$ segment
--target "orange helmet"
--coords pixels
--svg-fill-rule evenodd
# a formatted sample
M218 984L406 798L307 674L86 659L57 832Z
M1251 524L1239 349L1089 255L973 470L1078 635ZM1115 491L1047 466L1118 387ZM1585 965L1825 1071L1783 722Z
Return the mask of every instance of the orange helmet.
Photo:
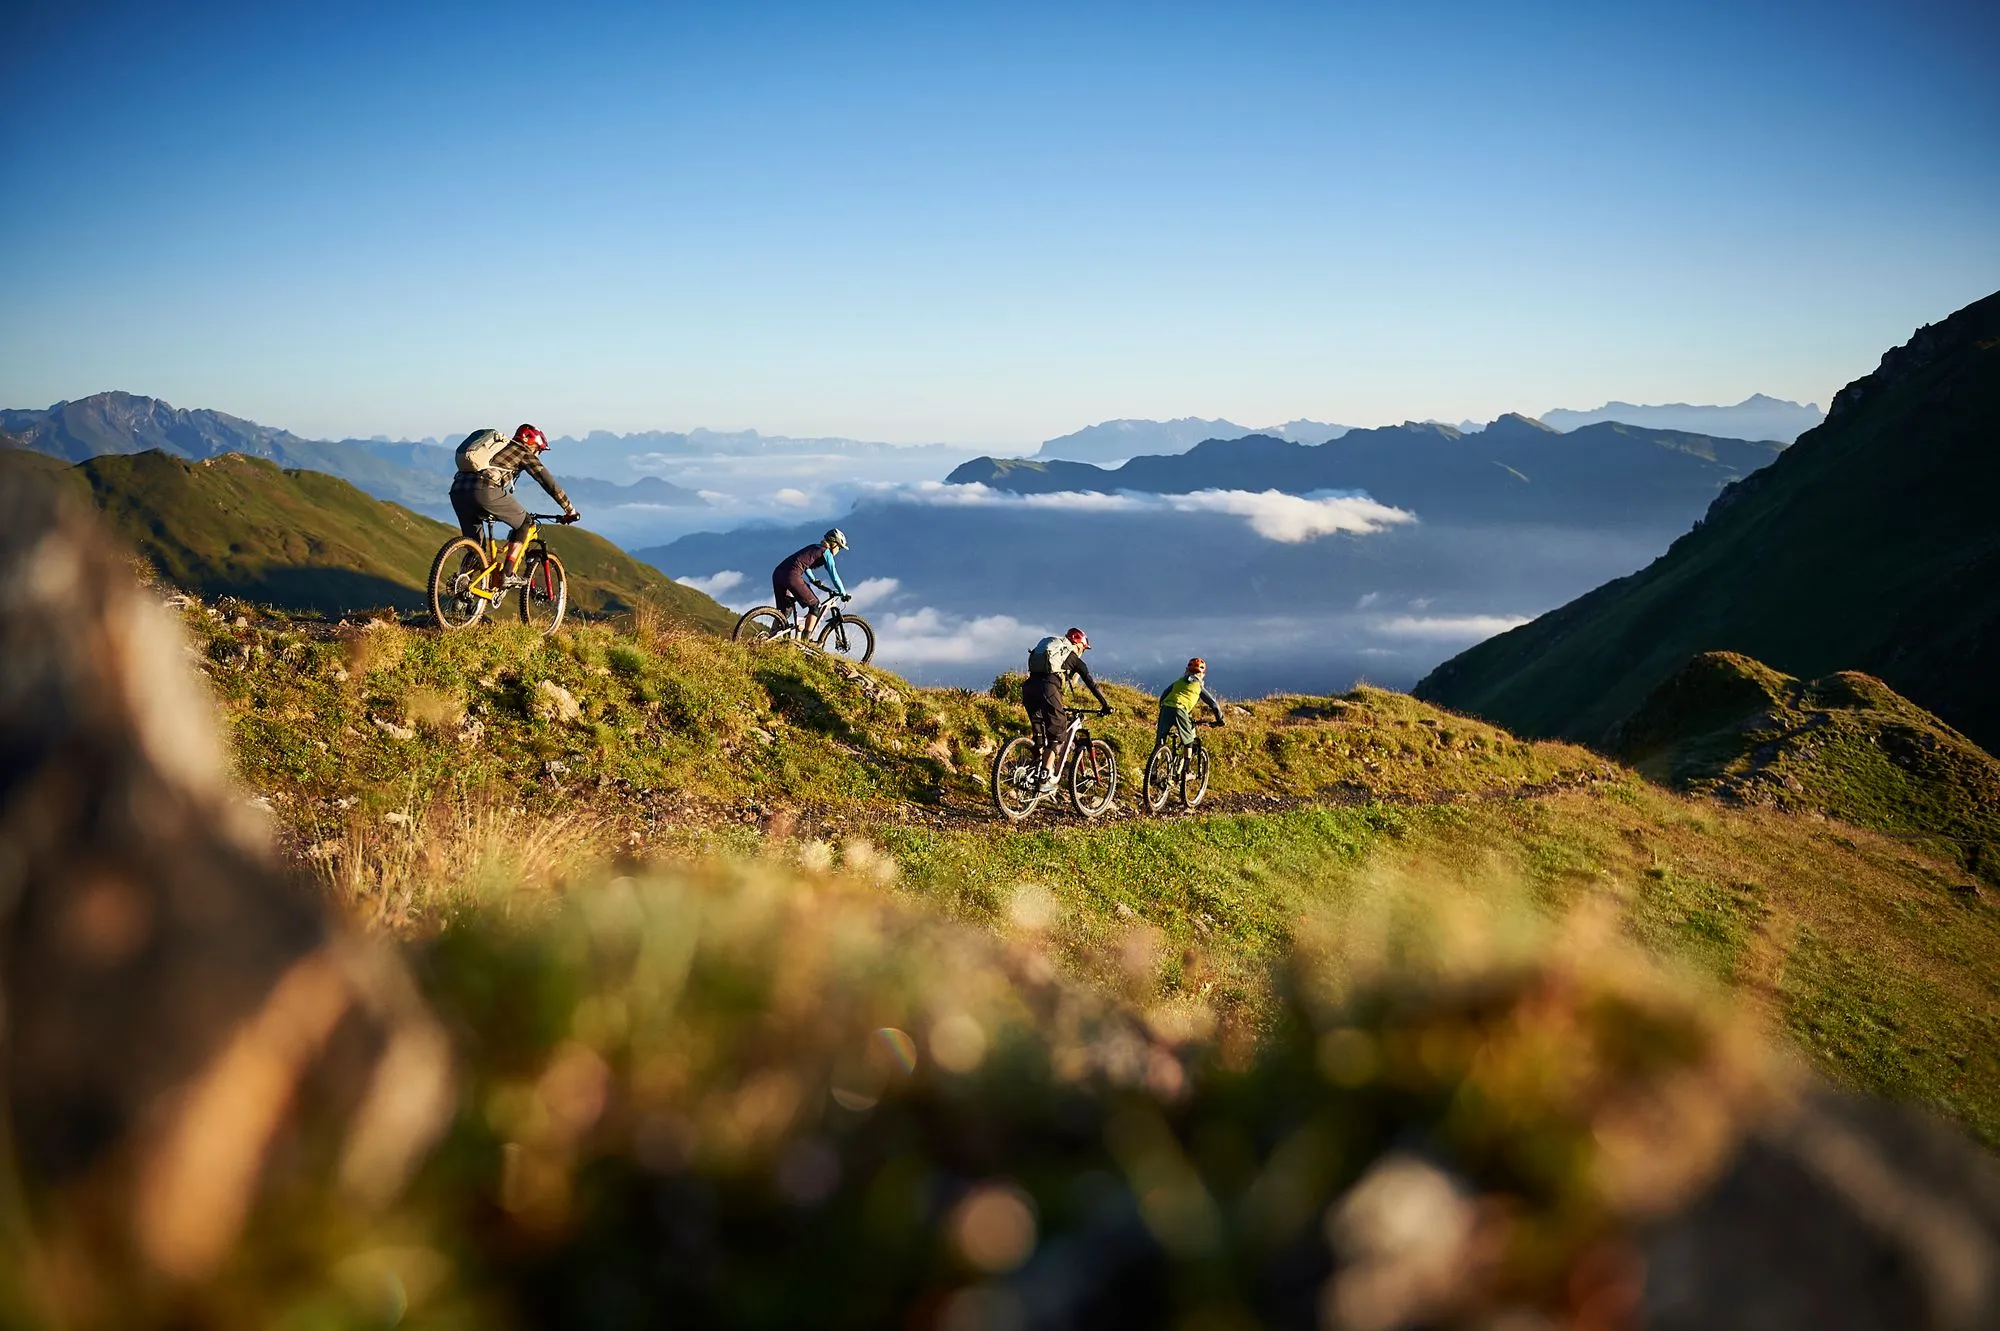
M1204 659L1199 657L1194 657L1187 662L1186 673L1190 674L1205 673L1206 669L1206 663Z
M549 444L547 437L542 430L531 424L523 423L518 427L513 436L515 442L531 446L537 453L548 450Z
M1070 627L1065 634L1066 638L1080 649L1088 650L1091 644L1086 633L1078 627Z

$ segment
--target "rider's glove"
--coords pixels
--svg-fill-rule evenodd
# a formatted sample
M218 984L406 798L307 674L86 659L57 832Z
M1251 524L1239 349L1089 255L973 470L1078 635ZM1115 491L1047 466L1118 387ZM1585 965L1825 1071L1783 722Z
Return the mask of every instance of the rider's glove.
M573 523L580 520L580 512L574 508L568 508L561 520L565 523Z
M839 599L844 602L849 602L853 599L852 594L846 593L842 593Z

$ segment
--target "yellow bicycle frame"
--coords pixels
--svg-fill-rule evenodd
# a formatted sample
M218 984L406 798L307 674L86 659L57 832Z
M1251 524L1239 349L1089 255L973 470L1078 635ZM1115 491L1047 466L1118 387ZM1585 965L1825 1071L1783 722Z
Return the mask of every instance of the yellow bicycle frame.
M488 537L483 542L489 560L466 589L470 594L489 602L496 602L505 589L487 590L482 586L500 567L506 543ZM539 538L539 524L531 519L525 531L522 546L524 554L527 546Z

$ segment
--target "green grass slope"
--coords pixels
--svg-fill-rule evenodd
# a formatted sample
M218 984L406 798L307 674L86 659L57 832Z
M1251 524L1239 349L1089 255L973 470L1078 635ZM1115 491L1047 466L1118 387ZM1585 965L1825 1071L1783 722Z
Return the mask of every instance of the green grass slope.
M1885 355L1880 369L1840 391L1824 424L1807 433L1775 462L1722 493L1701 523L1652 565L1443 663L1416 687L1419 696L1526 733L1601 743L1611 727L1696 653L1721 649L1741 653L1802 679L1853 669L1874 675L1992 752L2000 746L2000 523L1993 518L1992 496L2000 491L2000 293L1974 303Z
M1745 803L1819 811L1859 825L1922 840L1989 883L2000 887L2000 761L1872 677L1848 671L1805 683L1735 653L1705 653L1664 682L1612 735L1612 749L1643 772L1678 787Z
M425 583L435 552L455 529L367 495L342 479L312 471L284 470L262 459L230 453L195 463L158 451L98 456L70 468L34 452L0 452L0 469L51 477L93 503L110 526L175 586L208 595L230 595L333 615L386 607L413 612L425 604ZM572 606L584 614L621 613L648 602L675 620L715 630L725 629L734 617L707 596L665 578L588 531L550 527L545 536L570 573Z
M1669 966L1750 999L1818 1066L1845 1083L1936 1106L2000 1143L2000 904L1937 845L1809 813L1676 794L1573 744L1529 741L1401 694L1366 689L1338 698L1271 697L1231 710L1228 727L1202 732L1218 758L1213 802L1194 817L1136 817L1129 793L1151 741L1150 699L1113 686L1119 715L1100 728L1118 745L1126 793L1116 814L1093 824L1054 808L1016 829L990 812L984 781L995 743L1026 728L1009 678L984 691L932 689L782 645L755 649L702 634L600 623L543 640L516 628L449 636L384 622L336 630L238 606L192 607L185 614L227 719L240 776L274 813L281 837L363 921L421 936L479 911L499 884L545 893L620 865L683 861L721 852L849 873L987 930L1037 929L1074 976L1117 989L1136 966L1165 1002L1201 1004L1260 1027L1270 1018L1271 973L1307 934L1365 935L1384 900L1449 892L1550 917L1597 909Z

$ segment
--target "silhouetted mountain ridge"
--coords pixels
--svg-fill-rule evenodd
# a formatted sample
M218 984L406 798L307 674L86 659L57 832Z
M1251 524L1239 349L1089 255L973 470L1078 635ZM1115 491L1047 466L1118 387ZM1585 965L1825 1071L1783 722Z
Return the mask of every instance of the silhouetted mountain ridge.
M1422 517L1479 520L1590 522L1647 521L1699 511L1728 483L1771 461L1779 445L1606 423L1563 434L1534 419L1509 413L1474 435L1434 421L1352 431L1323 445L1305 445L1264 435L1204 441L1181 455L1135 457L1115 469L1062 460L981 458L961 465L947 481L1027 494L1065 492L1182 494L1211 489L1288 492L1364 491L1381 502L1413 510Z
M2000 527L1992 515L2000 482L2000 292L1921 329L1833 399L1826 422L1803 436L1772 465L1720 493L1702 520L1647 569L1604 585L1524 626L1488 640L1441 665L1419 685L1420 696L1494 719L1519 732L1603 742L1607 729L1696 652L1726 650L1749 656L1789 675L1812 678L1846 670L1866 671L1988 749L2000 749Z

